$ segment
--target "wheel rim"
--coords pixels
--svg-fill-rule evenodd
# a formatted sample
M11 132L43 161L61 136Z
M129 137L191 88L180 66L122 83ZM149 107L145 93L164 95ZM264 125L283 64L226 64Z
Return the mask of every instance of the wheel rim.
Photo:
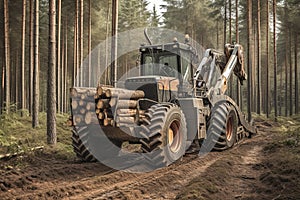
M229 142L232 138L233 134L233 120L234 120L232 116L230 116L227 121L226 128L226 137Z
M182 138L180 132L180 121L176 120L174 120L170 125L168 129L168 144L171 151L175 153L176 151L177 153L181 146Z

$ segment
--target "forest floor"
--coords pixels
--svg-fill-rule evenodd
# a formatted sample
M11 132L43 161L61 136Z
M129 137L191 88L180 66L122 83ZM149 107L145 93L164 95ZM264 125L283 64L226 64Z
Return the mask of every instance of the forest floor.
M78 161L70 150L70 143L66 142L72 136L68 133L64 136L59 135L59 145L54 149L47 147L33 152L29 151L14 157L0 160L0 199L125 199L150 199L275 199L300 199L300 119L296 117L292 119L280 119L277 123L257 117L255 124L258 129L258 133L250 139L245 139L228 151L220 152L212 152L202 158L197 155L187 155L179 162L168 167L147 173L136 174L113 170L99 163L82 163ZM23 146L42 145L33 143L38 136L32 136L24 142L14 142L19 149ZM0 147L7 147L10 142L3 139L4 133L0 139ZM42 126L38 131L45 133ZM20 133L19 137L24 139L24 135ZM10 137L17 139L16 135ZM58 129L63 132L68 130ZM25 134L38 134L34 132L30 133Z

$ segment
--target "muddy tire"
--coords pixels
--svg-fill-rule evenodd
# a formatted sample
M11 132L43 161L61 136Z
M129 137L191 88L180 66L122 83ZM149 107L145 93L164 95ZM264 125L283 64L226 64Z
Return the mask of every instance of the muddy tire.
M222 104L216 105L216 106L213 110L210 120L209 119L207 134L209 134L208 138L210 138L214 144L214 145L213 149L216 150L220 151L225 150L232 147L236 141L237 133L238 122L238 118L235 109L230 104L224 103Z
M110 140L111 141L103 140L102 142L101 137L96 137L94 136L95 132L93 132L91 127L83 126L85 127L80 127L77 132L74 128L72 132L72 144L74 151L79 159L84 162L94 162L98 160L96 159L104 159L106 160L110 158L114 157L118 155L119 151L122 147L122 141ZM101 146L101 153L97 152L97 147L95 146ZM93 155L91 150L89 148L95 149L94 150L96 154L94 155ZM117 148L113 147L115 146L119 147Z
M78 133L79 132L82 132L86 130L86 127L84 127L78 130L80 131L77 132L75 129L75 127L72 131L72 143L73 149L76 155L81 161L88 162L95 162L96 160L95 158L86 147L87 135L80 138Z
M173 104L158 104L151 107L146 115L147 119L145 121L144 125L142 125L143 129L142 134L143 139L140 140L142 145L143 155L148 164L155 168L158 168L170 165L171 164L180 158L185 154L186 143L187 137L187 130L185 117L183 113L179 107Z

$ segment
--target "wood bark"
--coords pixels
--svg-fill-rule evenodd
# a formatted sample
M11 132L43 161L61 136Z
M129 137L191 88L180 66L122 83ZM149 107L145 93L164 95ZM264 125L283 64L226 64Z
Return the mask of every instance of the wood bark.
M223 36L223 41L224 39L223 47L226 45L227 41L227 0L224 0L224 13L225 11L224 16L224 21Z
M260 6L260 0L257 0L257 112L260 116L261 112L261 25L260 21L261 19L260 15L261 11Z
M83 73L83 66L82 68L83 63L83 59L84 47L83 39L84 23L84 7L83 0L80 0L80 29L79 33L80 31L79 38L80 43L79 47L80 45L80 49L79 64L78 62L80 69L80 86L83 86L83 80L84 82L83 77L84 77L83 75L84 71Z
M26 29L26 6L27 0L23 0L23 4L22 19L22 30L21 47L21 81L20 96L21 110L24 110L25 108L25 72L25 47ZM23 112L21 112L21 116L23 116Z
M298 114L299 112L299 97L298 80L298 58L297 60L298 54L298 34L297 32L293 33L295 34L294 49L294 58L295 56L294 60L295 64L294 68L295 72L295 114Z
M29 112L32 116L33 108L32 110L33 98L33 77L34 59L34 10L35 0L29 1L30 3L30 24L29 29L30 27L29 34L29 41L30 45L29 50L29 70L28 81L29 89L28 96L29 100L28 104L29 108Z
M289 107L290 113L289 111L290 116L293 115L293 70L292 53L292 47L293 49L292 40L292 34L291 25L289 22L289 49L288 47L289 53L289 66L290 72L289 70L290 75L289 86L290 84L289 91Z
M88 5L89 3L89 9L88 9L89 14L88 21L89 26L88 27L88 86L91 87L92 85L91 80L92 82L91 77L92 73L91 68L91 50L92 46L91 48L92 36L92 20L91 5L92 7L91 2L91 0L89 0Z
M75 83L73 83L77 86L79 86L80 82L80 79L79 74L80 76L79 67L80 63L79 62L80 58L79 57L79 50L80 46L79 35L80 34L79 27L79 0L76 0L76 10L75 25L76 25L75 27L76 33L74 38L76 38L76 44L74 44L76 48L74 49L76 49L75 53L75 57L74 58L76 62L75 71L75 78L74 76Z
M34 57L33 76L33 95L32 122L32 126L33 128L37 128L39 124L39 118L38 120L39 112L39 1L37 0L35 2L35 10L34 29Z
M110 32L109 28L110 12L111 4L110 6L110 1L108 1L108 5L106 18L106 32L105 49L105 77L104 84L107 85L109 84L109 80L108 82L109 76L109 71L111 70L108 70L109 62L108 64L109 60L109 55L108 57L109 51L109 47L108 43L109 44L108 40L109 36L109 30ZM100 48L99 50L98 57L99 55L98 61L100 58ZM98 80L98 81L100 85L100 80Z
M57 0L58 5L57 6L57 56L56 77L57 75L56 81L57 85L56 89L57 97L57 108L58 112L61 112L61 94L62 96L61 89L62 87L61 82L62 78L61 73L61 52L61 0Z
M8 0L4 0L4 51L5 69L5 111L8 115L9 114L10 106L10 83L10 44L9 39L10 41L9 26L9 15Z
M273 41L274 49L273 47L274 61L274 100L273 98L274 102L275 117L275 121L277 121L278 114L277 105L277 49L276 32L276 22L277 24L276 15L276 10L277 4L276 0L273 0Z
M231 45L232 43L232 0L229 0L229 41L228 41ZM229 95L232 99L233 97L233 76L230 77L229 90Z
M250 122L252 117L251 113L252 109L251 102L252 104L252 97L251 93L252 89L252 81L250 77L251 77L252 71L252 54L251 56L252 48L252 9L252 0L248 0L247 7L248 7L247 14L248 33L247 50L248 59L247 66L247 70L249 75L247 89L248 89L247 94L247 103L248 117L248 121Z
M50 0L49 3L49 48L48 57L49 55L48 64L48 71L47 92L48 96L47 97L47 107L48 105L47 114L47 140L48 144L50 144L55 145L57 141L56 130L56 76L56 69L56 35L56 28L55 24L56 20L56 0Z
M4 88L5 90L5 69L4 65L5 67L4 61L5 63L4 59L1 64L2 64L1 73L1 83L0 94L1 92L0 99L0 108L1 106L0 114L2 114L2 108L4 100L5 92Z
M288 77L289 79L289 74L288 70L289 66L288 61L289 63L289 50L288 52L289 46L289 42L288 44L289 39L289 35L287 31L286 30L284 37L286 42L285 43L285 77L285 115L287 118L289 110L288 99L289 99L288 94L289 89L288 91L289 82ZM288 13L287 2L285 2L284 9L284 20L287 24L288 20ZM280 90L281 92L281 87ZM282 103L281 105L283 105ZM281 98L280 99L281 101Z
M270 110L269 111L270 106L269 92L270 91L269 84L269 1L267 0L266 3L267 4L266 9L267 20L266 27L266 55L267 53L266 60L266 105L265 103L267 118L269 118Z
M285 46L285 115L287 118L288 114L288 52L289 46L287 45L289 45L286 41ZM288 34L285 34L285 40L288 41ZM287 10L285 10L286 14L287 16Z
M61 79L60 82L61 88L58 88L58 91L59 89L61 95L60 96L60 108L59 108L61 113L63 113L64 105L64 83L65 78L66 78L64 74L65 70L64 71L65 65L65 44L64 46L65 42L65 36L64 38L65 32L65 27L64 27L62 32L62 36L61 51L61 62L60 75Z
M239 0L237 0L235 1L236 7L236 25L235 23L236 29L236 43L239 44L239 8L238 10L239 6ZM236 101L242 111L242 102L243 96L241 94L241 88L239 80L237 78L236 85L236 92L237 90L236 98L237 96Z
M64 98L65 96L64 101L65 101L64 106L64 112L67 113L68 109L68 98L67 91L69 79L68 66L68 25L67 20L66 18L65 29L65 62L65 66L64 70L65 68L64 77L65 75L64 84Z
M74 87L77 83L76 79L77 71L77 51L78 53L77 49L78 43L77 45L78 25L78 0L76 0L76 7L75 14L76 12L75 16L76 14L74 21L74 32L73 49L73 70L72 83Z
M118 0L113 0L112 7L112 35L111 60L112 61L111 68L111 79L112 85L116 87L117 83L117 65L118 67L117 58L117 53L118 45L117 47L118 41L117 41L118 23Z

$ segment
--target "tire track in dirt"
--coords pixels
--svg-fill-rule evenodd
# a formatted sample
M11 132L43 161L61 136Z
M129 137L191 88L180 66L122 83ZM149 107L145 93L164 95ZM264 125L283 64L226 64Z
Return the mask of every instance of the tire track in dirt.
M104 174L111 171L111 169L102 165L98 163L90 163L80 164L63 162L59 162L52 160L44 160L37 164L33 164L25 169L5 169L5 166L1 166L0 172L1 176L0 181L0 199L27 199L31 196L35 199L39 196L43 196L47 191L50 187L57 188L60 184L62 188L65 183L73 182L75 180L79 180L83 177L92 177L98 174ZM38 162L36 157L34 162ZM37 195L36 197L33 195Z
M58 161L49 159L38 161L38 164L32 166L21 171L14 170L10 171L0 171L6 186L5 191L0 193L0 199L39 199L43 198L70 199L146 199L174 199L181 189L186 185L194 178L205 173L206 169L208 168L221 158L225 157L240 148L239 145L249 142L246 140L240 143L233 148L225 152L212 152L201 158L196 155L187 155L180 161L168 167L147 173L137 174L119 171L115 171L99 163L82 163L78 164L70 162Z
M91 191L84 193L79 196L73 197L70 199L95 199L99 200L110 199L168 199L174 199L181 189L189 183L194 178L204 174L207 169L216 162L224 157L229 155L237 149L243 144L248 141L241 141L241 142L233 148L225 152L211 152L204 157L200 157L197 155L186 155L182 161L163 169L158 170L146 174L138 175L136 179L121 182L111 186Z
M105 185L99 189L93 190L83 193L78 196L73 196L71 199L108 199L142 199L161 199L159 198L168 199L173 199L176 195L179 190L192 179L205 171L205 169L218 160L222 156L217 152L213 152L205 157L201 158L196 155L187 156L183 159L182 163L178 163L166 168L160 169L152 172L141 174L131 174L136 177L129 179L121 180L115 184L109 186Z

